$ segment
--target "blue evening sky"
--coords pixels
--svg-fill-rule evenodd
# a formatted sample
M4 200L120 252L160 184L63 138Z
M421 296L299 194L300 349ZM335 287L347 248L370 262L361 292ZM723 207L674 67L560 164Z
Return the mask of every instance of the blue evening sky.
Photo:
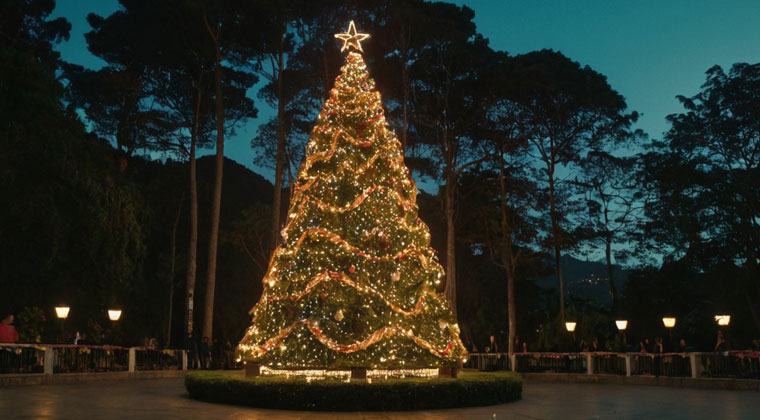
M527 1L505 0L455 0L456 4L465 4L476 11L475 19L479 32L489 39L493 48L506 51L514 55L545 48L559 50L572 59L607 76L610 85L625 97L630 108L644 114L638 125L650 136L658 139L667 128L665 116L682 110L674 96L681 94L689 96L697 93L704 80L706 70L717 63L726 69L736 62L760 63L760 0L711 1L707 0L644 0L632 1L610 0L539 0ZM72 23L71 39L57 47L65 60L95 68L105 63L88 53L83 34L90 29L84 17L91 12L106 16L118 8L116 0L58 0L53 17L64 16ZM254 166L250 141L258 121L250 121L225 146L227 156L265 175L272 173ZM372 28L360 28L370 32Z

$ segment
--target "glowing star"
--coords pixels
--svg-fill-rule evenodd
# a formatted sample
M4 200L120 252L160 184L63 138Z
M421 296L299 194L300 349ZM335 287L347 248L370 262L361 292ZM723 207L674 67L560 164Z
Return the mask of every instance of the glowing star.
M363 52L360 42L370 37L369 34L357 33L355 26L354 21L352 20L346 33L334 34L335 38L340 39L344 42L341 48L341 52L352 47L356 49L361 52Z

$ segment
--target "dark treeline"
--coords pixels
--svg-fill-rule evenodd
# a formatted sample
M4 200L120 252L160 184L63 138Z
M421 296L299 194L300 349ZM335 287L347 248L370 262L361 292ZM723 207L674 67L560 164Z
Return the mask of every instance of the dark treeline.
M121 0L119 10L110 16L88 15L87 48L108 64L97 71L62 61L53 46L68 39L71 26L64 18L50 19L54 0L2 0L0 8L0 311L16 314L23 340L55 340L62 335L51 308L62 302L73 307L65 328L87 332L89 342L141 343L144 337L157 337L165 345L180 346L187 332L237 340L249 321L246 314L261 292L260 281L279 235L290 192L311 128L344 59L333 36L352 20L373 37L363 44L365 59L383 97L388 118L405 148L407 164L422 178L441 186L436 195L420 194L419 207L448 275L441 290L454 305L466 341L482 347L491 332L504 344L527 341L529 349L570 349L562 322L576 319L579 338L597 337L611 349L621 348L612 319L629 319L629 341L666 334L659 319L665 314L677 316L676 337L708 350L716 330L713 314L731 313L730 343L741 348L760 332L760 64L737 64L727 71L714 66L697 96L680 98L685 111L668 117L671 129L655 141L633 128L638 116L603 75L553 50L516 55L492 49L473 23L474 12L466 7L415 0L372 1L180 0ZM570 255L604 262L610 304L580 299L568 285L562 262ZM224 144L242 123L255 119L259 128L251 140L256 164L273 168L274 185L224 157ZM111 326L104 311L112 306L124 309L124 319ZM541 289L536 281L551 275L556 286ZM615 277L621 265L628 269L627 282ZM216 155L197 159L199 149Z

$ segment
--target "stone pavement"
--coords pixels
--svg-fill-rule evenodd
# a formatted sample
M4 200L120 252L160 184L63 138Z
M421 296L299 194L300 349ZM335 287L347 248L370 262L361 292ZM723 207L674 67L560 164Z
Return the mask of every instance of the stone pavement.
M514 419L755 419L760 418L760 392L709 390L630 385L563 384L524 383L523 400L509 404L477 408L407 412L326 413L265 410L208 403L192 400L187 395L181 379L154 379L104 382L87 384L20 386L0 388L0 419L69 419L84 420L107 419L177 419L274 420L295 419L334 420L338 419L381 420L413 419L426 420L471 419L475 420Z

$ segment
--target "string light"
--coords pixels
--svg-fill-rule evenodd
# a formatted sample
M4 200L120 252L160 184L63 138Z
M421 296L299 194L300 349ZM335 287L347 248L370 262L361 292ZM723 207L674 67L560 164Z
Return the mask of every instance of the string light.
M430 228L418 218L417 189L404 163L401 145L385 119L381 95L377 92L361 55L351 51L315 124L297 178L286 223L281 232L284 241L273 253L263 280L265 287L261 299L250 311L253 321L237 349L241 360L263 364L262 373L305 377L309 380L332 376L347 380L351 372L339 369L351 366L369 366L381 373L368 374L368 378L416 376L425 377L437 375L437 369L412 369L408 367L452 365L467 355L446 299L434 291L445 273L430 245ZM344 42L343 49L362 51L360 42L369 36L357 33L352 21L348 33L335 35Z

